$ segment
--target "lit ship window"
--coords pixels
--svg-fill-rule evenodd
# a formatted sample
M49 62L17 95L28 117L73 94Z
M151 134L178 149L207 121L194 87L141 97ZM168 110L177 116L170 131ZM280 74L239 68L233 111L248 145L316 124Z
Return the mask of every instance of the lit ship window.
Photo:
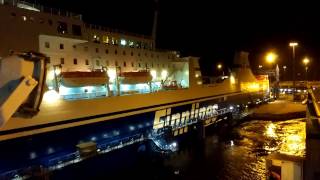
M122 46L126 46L127 43L125 39L121 39L120 42L120 43Z
M27 19L27 17L26 16L22 16L23 21L26 21Z

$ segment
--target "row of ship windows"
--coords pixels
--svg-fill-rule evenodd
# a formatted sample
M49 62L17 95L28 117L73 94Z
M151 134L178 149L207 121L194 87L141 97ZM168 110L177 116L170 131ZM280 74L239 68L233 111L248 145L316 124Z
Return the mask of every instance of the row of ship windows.
M128 40L122 39L118 39L114 37L105 35L103 36L102 37L102 42L106 44L118 45L120 43L121 46L125 46L139 48L148 49L152 49L153 45L151 42L149 45L149 43L137 41ZM64 22L58 21L57 24L57 32L60 34L68 34L68 24ZM79 25L74 25L73 23L72 28L72 34L76 36L80 36L82 35L81 26ZM99 36L94 34L93 37L92 41L96 43L100 43L100 38ZM27 16L23 16L25 15L21 16L23 21L27 21L28 20ZM35 18L33 17L29 17L29 21L31 22L35 22ZM53 22L50 18L47 23L51 26L53 25ZM40 18L39 21L40 24L42 24L46 21L44 19ZM17 16L16 13L11 13L11 16L15 17Z
M45 48L50 48L50 44L49 42L45 42ZM63 50L64 48L64 44L60 43L59 45L59 49ZM168 55L168 59L174 58L174 55ZM88 51L88 47L86 45L84 48L84 51ZM95 52L98 53L99 53L99 48L95 48ZM105 51L106 54L109 54L109 50L107 48ZM118 54L118 50L116 49L114 52L114 54ZM126 55L126 51L125 50L121 53L124 55ZM152 53L150 55L152 59L154 56L154 54ZM135 54L131 51L130 55L131 53L131 57L132 56ZM148 57L148 53L143 54L147 57ZM73 45L73 48L76 49L76 45ZM140 57L141 55L140 53L136 54ZM159 60L159 55L157 55L156 56Z
M136 63L136 66L134 62L131 62L131 67L143 67L143 65L147 68L149 67L154 68L154 64L152 63ZM116 61L115 60L114 64L110 63L106 60L105 62L106 66L113 66L111 65L118 66L127 67L127 63L125 60L122 65ZM101 66L102 64L100 60L96 60L95 63L96 66ZM61 65L65 64L65 60L64 58L60 58L60 63ZM76 65L78 64L78 59L76 58L73 59L73 64ZM85 59L85 65L90 65L90 61L87 59ZM171 68L175 68L175 66L173 63L171 67L170 64L167 64L167 66L168 68L173 67ZM51 63L50 56L47 61L47 63ZM165 64L162 64L162 68L165 68L166 66ZM160 64L157 64L157 67L160 68Z

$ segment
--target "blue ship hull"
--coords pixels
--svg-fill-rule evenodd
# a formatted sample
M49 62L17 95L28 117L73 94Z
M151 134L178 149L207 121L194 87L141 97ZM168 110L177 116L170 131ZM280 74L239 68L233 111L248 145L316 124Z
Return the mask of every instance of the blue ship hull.
M74 156L77 155L77 144L85 142L95 142L98 150L112 149L112 147L132 142L138 142L135 140L146 139L154 133L154 127L155 111L141 114L129 116L122 118L104 121L97 123L75 127L65 129L16 139L0 142L1 153L0 156L0 174L17 169L21 169L32 166L52 167L70 158L76 158ZM214 105L217 105L221 109L227 109L231 106L240 107L235 105L243 105L249 102L253 102L257 99L263 98L263 95L245 95L235 95L226 99L220 98L204 101L199 100L199 107ZM171 114L181 113L190 110L194 104L190 103L185 105L171 107ZM196 118L191 118L185 122L187 127L200 121L205 120L204 117L202 119ZM173 136L174 132L166 132L168 136ZM234 111L241 111L237 107ZM180 132L179 135L187 132ZM219 117L214 119L218 121ZM163 123L168 127L170 125ZM72 154L73 156L68 156Z

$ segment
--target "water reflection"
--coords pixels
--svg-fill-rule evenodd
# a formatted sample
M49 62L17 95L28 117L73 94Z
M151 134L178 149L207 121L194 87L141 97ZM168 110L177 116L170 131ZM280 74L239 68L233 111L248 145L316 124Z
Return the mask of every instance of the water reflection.
M270 153L276 152L303 157L305 156L305 124L304 119L296 119L292 120L275 122L257 120L244 123L233 129L218 130L222 133L210 135L203 141L196 140L191 142L189 137L187 145L179 144L180 150L177 152L168 156L148 152L136 154L134 149L125 151L125 153L117 152L118 156L114 155L103 158L99 157L99 163L83 164L83 166L78 166L68 173L73 175L76 174L80 177L84 177L82 172L88 173L95 172L86 176L92 179L109 179L113 177L120 179L130 174L130 179L222 179L267 179L266 158ZM61 173L61 177L66 177L65 173ZM57 174L54 179L60 179ZM117 166L119 170L114 170ZM211 131L216 132L217 130Z

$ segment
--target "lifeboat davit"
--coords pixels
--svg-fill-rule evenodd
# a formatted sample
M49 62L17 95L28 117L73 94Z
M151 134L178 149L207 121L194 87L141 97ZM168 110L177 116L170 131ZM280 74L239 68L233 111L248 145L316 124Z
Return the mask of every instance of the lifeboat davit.
M61 72L61 84L67 87L75 87L92 86L106 85L109 81L109 79L106 72L100 71L84 72L77 71L73 72Z
M149 71L138 71L136 72L124 72L120 73L119 77L122 84L132 84L147 83L151 81L152 81L152 76Z

